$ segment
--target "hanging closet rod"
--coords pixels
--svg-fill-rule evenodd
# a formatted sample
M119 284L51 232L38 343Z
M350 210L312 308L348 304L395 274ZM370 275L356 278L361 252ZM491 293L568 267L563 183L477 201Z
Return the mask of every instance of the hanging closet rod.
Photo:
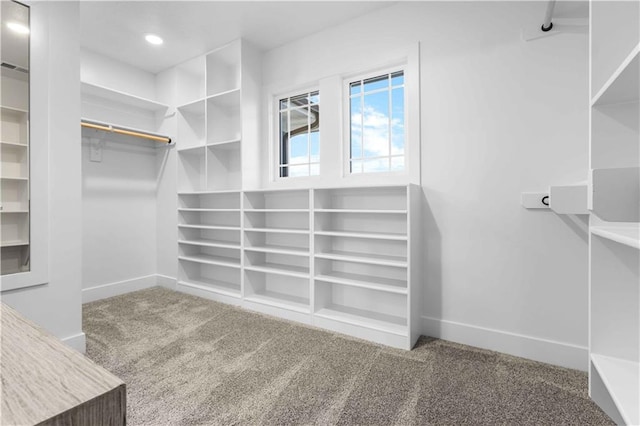
M164 143L171 144L172 141L170 137L156 135L148 133L141 132L106 124L101 124L84 120L81 121L81 126L87 128L121 134L136 137L142 138Z

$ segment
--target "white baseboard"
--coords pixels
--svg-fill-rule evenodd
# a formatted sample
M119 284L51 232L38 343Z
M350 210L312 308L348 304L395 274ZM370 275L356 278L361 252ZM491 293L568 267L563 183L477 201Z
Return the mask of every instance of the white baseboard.
M87 303L115 296L152 287L158 285L158 281L156 273L151 275L145 276L123 281L106 284L84 289L82 291L82 304Z
M79 352L84 354L86 351L86 337L84 332L64 338L60 339L63 343Z
M157 280L157 284L156 285L175 291L177 288L177 278L164 275L158 274L156 276Z
M588 348L580 346L518 334L428 317L422 316L423 335L429 336L490 350L564 367L586 371L589 366Z

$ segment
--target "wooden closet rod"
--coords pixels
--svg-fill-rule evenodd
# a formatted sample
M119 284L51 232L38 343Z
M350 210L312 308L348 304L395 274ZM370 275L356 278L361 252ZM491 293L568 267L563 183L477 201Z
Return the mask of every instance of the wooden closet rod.
M90 122L85 121L81 121L81 126L87 128L121 134L131 136L142 138L164 143L171 144L172 140L168 137L155 135L136 131L119 128L109 125L98 124Z

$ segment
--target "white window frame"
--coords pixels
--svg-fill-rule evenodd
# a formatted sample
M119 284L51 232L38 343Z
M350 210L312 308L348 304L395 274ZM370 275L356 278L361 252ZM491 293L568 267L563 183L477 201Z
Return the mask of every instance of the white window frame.
M320 98L318 105L322 109L322 94L318 85L314 84L298 88L294 90L289 90L272 95L270 104L271 114L271 124L272 128L270 132L272 140L270 145L271 147L270 163L271 167L271 182L284 182L319 179L322 174L322 131L319 132L319 159L318 163L319 171L319 175L297 176L290 176L280 177L280 108L279 104L281 99L289 98L308 93L317 92Z
M420 121L420 53L419 42L397 50L406 52L393 60L382 62L363 68L359 71L342 75L342 148L341 152L342 158L342 179L348 185L358 185L405 184L410 183L421 184L421 152ZM404 149L405 167L403 171L372 172L351 174L350 166L350 82L367 79L396 71L403 71L405 94L404 98L405 106L405 145Z
M345 164L343 164L344 176L355 176L359 175L368 176L376 175L397 176L404 176L408 174L409 167L407 153L408 138L406 133L408 120L407 95L407 86L406 82L407 64L403 63L398 65L367 72L359 74L351 75L343 80L344 117L344 135L343 139ZM368 79L396 73L402 71L404 80L403 86L404 92L404 130L404 166L403 170L393 170L370 172L352 173L351 167L351 84L357 81L363 81ZM385 158L389 159L393 156L390 149L389 156L370 158L373 159ZM389 126L389 131L391 131L391 126ZM390 88L386 90L390 92Z

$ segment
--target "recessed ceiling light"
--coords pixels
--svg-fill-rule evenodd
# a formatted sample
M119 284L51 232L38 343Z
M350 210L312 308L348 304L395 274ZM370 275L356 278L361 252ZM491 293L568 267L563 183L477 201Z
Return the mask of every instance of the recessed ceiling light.
M8 24L7 22L7 27L11 29L13 31L19 34L29 34L30 31L28 27L22 24L15 22L9 22Z
M163 43L163 39L160 37L156 35L152 34L148 34L145 36L145 40L151 44L158 45L164 44Z

